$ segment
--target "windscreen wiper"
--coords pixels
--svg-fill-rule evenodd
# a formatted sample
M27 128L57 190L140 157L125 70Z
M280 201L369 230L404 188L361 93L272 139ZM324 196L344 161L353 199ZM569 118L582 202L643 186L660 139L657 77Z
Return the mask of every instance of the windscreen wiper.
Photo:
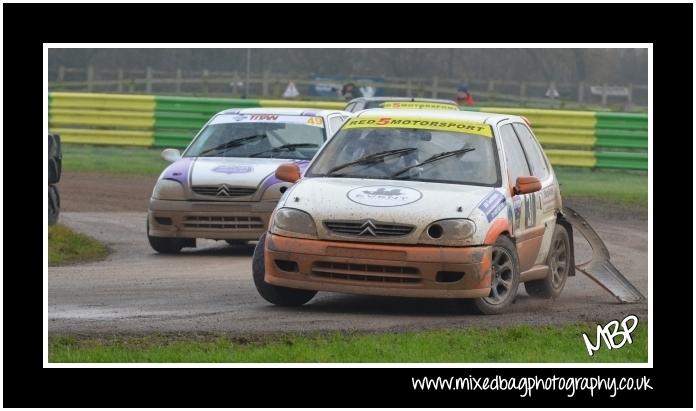
M456 150L439 153L432 156L420 163L406 167L391 175L390 177L396 177L414 168L422 166L442 159L461 154L464 154L475 150L475 148L465 148Z
M371 154L356 160L336 166L329 170L326 175L330 175L337 171L353 165L360 164L365 164L375 162L390 156L401 156L412 152L418 149L411 147L409 148L404 148L385 151Z
M255 140L263 139L269 137L265 134L257 134L259 135L254 135L234 140L229 141L204 151L197 156L203 156L211 152L214 152L226 149L240 146L250 141Z
M315 148L319 146L317 144L307 143L299 143L295 144L287 144L283 145L270 149L255 153L248 156L253 157L266 153L271 152L278 152L286 150L293 151L297 148Z

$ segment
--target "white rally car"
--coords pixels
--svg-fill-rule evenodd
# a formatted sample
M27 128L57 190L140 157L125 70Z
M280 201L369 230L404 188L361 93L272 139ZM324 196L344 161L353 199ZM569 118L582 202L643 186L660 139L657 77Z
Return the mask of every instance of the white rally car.
M279 164L291 161L301 169L305 167L319 149L352 114L344 111L283 108L252 108L227 110L216 114L208 121L182 154L176 149L164 149L162 156L173 163L160 175L152 194L147 218L147 236L153 249L162 253L177 253L184 247L195 247L197 238L224 240L231 244L255 240L266 231L269 217L282 193L291 185L275 178L274 173Z
M320 291L413 297L458 298L470 299L479 312L491 315L505 311L515 299L519 284L523 282L529 295L541 297L558 297L575 268L571 228L577 225L596 250L607 249L580 216L562 206L559 185L551 165L525 120L516 116L475 112L371 109L359 112L322 148L303 175L295 163L280 165L275 176L296 184L286 191L274 212L269 230L259 241L254 254L253 277L259 294L271 303L282 305L302 305ZM576 267L612 289L621 301L642 297L608 261L608 252L594 265Z

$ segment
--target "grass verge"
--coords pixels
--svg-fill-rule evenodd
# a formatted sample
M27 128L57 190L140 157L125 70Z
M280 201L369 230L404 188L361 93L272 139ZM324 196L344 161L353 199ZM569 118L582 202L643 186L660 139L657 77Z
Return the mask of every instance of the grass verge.
M584 197L617 203L621 205L647 207L648 201L648 184L647 171L608 170L600 169L596 170L579 168L555 167L554 170L561 185L561 192L564 197Z
M86 145L64 143L62 147L63 157L63 170L70 171L113 173L139 175L159 175L169 163L161 158L161 149L138 147L116 146Z
M136 337L77 338L73 336L52 336L49 340L49 362L72 362L121 363L142 362L165 363L176 362L205 363L334 362L433 362L442 363L501 362L562 363L647 362L647 323L640 323L632 334L633 342L617 349L600 348L591 358L588 354L581 333L586 333L593 343L596 337L596 324L580 324L555 327L545 326L517 326L505 328L447 330L400 333L356 334L334 333L315 335L291 335L262 337L255 340L235 339L224 336L174 336L156 335Z
M561 185L562 194L566 197L584 197L603 200L623 205L647 207L648 191L647 172L599 169L595 170L581 168L557 167L555 169ZM152 148L63 144L63 166L65 171L99 172L144 175L158 175L169 164L160 157L161 150Z
M107 246L88 236L75 232L64 226L58 224L48 227L48 262L49 266L56 266L72 264L76 263L101 260L108 255L109 251Z

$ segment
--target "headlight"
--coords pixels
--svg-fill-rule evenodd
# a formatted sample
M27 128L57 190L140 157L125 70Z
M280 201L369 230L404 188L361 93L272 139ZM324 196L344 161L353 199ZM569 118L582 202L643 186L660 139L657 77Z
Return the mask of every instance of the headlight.
M419 241L422 243L437 244L454 245L470 238L476 232L476 227L473 221L466 219L449 219L436 221L427 226L421 235Z
M153 191L152 197L156 199L167 200L181 200L185 199L184 189L180 183L176 181L167 179L163 179L158 181Z
M315 224L311 216L307 213L296 209L288 208L280 208L275 213L271 231L275 234L284 235L292 237L316 239L317 235L317 232Z

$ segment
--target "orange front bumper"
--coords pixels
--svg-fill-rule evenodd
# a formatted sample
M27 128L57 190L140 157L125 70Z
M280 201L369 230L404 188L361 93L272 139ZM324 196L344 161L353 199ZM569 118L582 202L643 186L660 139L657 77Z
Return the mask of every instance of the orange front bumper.
M451 298L470 298L485 297L489 295L491 280L491 246L469 247L446 247L411 245L390 245L289 238L268 233L266 238L265 257L265 281L271 284L293 288L346 293L414 297Z

